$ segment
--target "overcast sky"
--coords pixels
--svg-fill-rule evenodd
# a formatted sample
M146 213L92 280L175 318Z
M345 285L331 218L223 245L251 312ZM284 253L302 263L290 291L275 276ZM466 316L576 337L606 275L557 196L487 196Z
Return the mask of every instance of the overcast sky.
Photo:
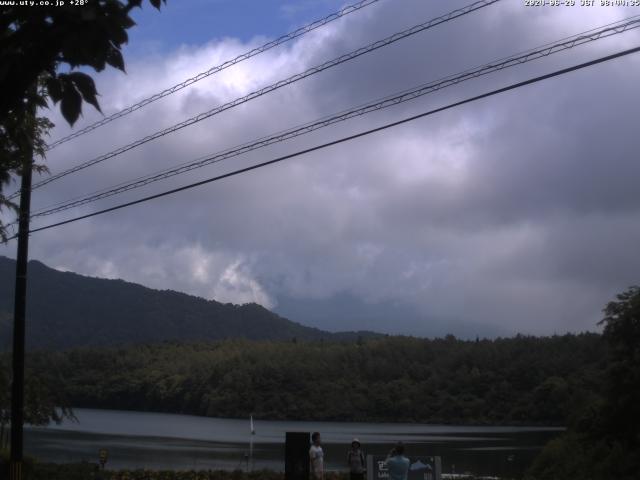
M225 302L257 302L271 309L293 300L314 310L327 307L325 317L314 311L294 319L328 329L375 329L395 333L432 334L436 324L466 325L473 334L487 332L548 334L594 329L604 304L629 285L640 283L640 177L638 116L640 56L636 55L498 96L283 163L148 203L33 235L29 255L53 267L101 277L122 278L156 288L169 288ZM524 50L639 13L640 9L585 7L525 7L522 0L504 1L307 79L35 191L34 208L46 206L217 151ZM126 52L127 75L110 70L96 77L105 114L115 111L342 6L336 1L171 1L161 14L145 6ZM47 162L53 174L319 63L468 3L459 1L385 0L285 45L254 58L50 152ZM456 86L411 102L108 200L34 222L41 225L190 182L379 125L538 74L638 45L640 34L634 31ZM369 313L342 317L328 307L346 296ZM56 113L53 140L71 131ZM76 129L101 117L88 106ZM0 250L0 254L14 256L14 242ZM387 317L366 319L377 311Z

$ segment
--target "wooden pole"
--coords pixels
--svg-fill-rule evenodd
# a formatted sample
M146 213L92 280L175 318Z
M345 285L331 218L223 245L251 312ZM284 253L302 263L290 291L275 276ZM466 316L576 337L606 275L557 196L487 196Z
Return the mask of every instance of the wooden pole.
M22 167L21 187L19 211L19 222L16 269L14 308L12 366L13 372L12 381L11 414L11 442L10 465L10 480L22 480L23 440L24 408L25 337L25 325L27 280L29 229L33 155L33 149L31 145L26 152ZM35 111L32 119L35 121Z

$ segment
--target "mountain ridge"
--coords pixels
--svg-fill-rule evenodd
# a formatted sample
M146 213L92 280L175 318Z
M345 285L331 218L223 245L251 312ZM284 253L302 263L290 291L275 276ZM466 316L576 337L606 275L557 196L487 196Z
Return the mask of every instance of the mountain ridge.
M105 279L54 269L37 260L30 260L29 265L29 283L27 301L27 347L31 349L63 349L79 347L127 345L168 341L208 341L232 338L244 338L252 340L354 340L361 336L376 336L374 332L343 332L333 333L291 321L255 303L240 305L219 302L168 289L163 291L120 279ZM10 345L14 290L15 260L0 256L0 350Z

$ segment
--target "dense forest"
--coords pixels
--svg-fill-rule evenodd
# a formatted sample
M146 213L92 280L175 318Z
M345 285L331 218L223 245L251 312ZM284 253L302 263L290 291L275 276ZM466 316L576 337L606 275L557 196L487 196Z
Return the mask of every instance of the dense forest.
M435 340L395 337L362 340L358 342L258 342L234 340L205 344L167 343L126 348L78 349L62 352L33 353L28 359L32 371L43 372L43 382L56 386L73 406L171 412L223 417L246 417L252 414L259 418L279 419L412 421L457 423L526 424L564 424L579 404L595 395L605 366L606 347L597 333L540 338L520 336L508 339L463 341L450 337Z
M635 286L617 296L616 300L609 303L604 310L605 316L601 322L604 326L603 341L607 346L607 364L598 395L592 401L577 403L574 412L569 419L568 431L548 444L536 460L527 475L527 480L562 480L571 479L594 480L638 480L640 470L640 287Z

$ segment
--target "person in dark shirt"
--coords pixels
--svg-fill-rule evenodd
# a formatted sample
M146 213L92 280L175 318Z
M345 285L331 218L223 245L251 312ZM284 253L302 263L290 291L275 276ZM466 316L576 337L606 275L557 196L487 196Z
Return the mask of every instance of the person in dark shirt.
M347 458L347 462L349 466L350 472L350 480L364 480L365 466L365 458L363 453L361 449L361 445L359 440L356 438L351 442L351 447L348 453Z

